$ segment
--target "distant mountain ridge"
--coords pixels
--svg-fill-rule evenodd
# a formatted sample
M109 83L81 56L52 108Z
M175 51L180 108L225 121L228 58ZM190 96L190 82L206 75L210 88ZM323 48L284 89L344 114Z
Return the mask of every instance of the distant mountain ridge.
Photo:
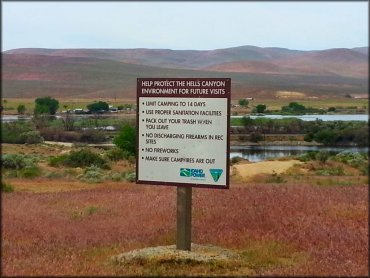
M316 51L303 51L272 47L263 48L254 46L242 46L230 48L211 50L134 49L52 49L28 48L9 50L2 53L3 61L3 96L10 97L26 97L49 94L69 96L90 97L104 94L108 97L117 94L133 97L135 93L136 77L231 77L233 89L236 95L241 95L256 92L262 96L268 96L276 90L293 90L304 91L310 94L341 94L345 92L362 93L367 93L368 85L368 47L361 47L350 49L341 48Z

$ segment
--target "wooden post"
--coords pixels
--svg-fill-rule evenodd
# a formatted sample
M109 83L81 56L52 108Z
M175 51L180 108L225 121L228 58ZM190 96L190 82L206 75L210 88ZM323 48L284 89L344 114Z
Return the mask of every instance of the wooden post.
M191 251L191 233L192 211L192 187L184 187L178 186L177 189L177 239L176 246L178 250L186 250Z

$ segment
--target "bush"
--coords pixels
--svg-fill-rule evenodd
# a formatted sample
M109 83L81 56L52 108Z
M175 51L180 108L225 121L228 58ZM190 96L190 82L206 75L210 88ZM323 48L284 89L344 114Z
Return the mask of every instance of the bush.
M128 152L116 147L112 149L111 149L106 152L106 156L109 160L114 161L116 161L126 159L130 156Z
M2 143L18 144L22 144L26 143L27 135L32 135L27 133L30 132L35 132L35 128L32 124L31 122L17 121L16 122L4 123L2 124L1 131L1 135Z
M64 165L65 162L68 157L67 153L59 156L53 156L49 158L49 162L48 164L53 167L58 167L62 165Z
M17 170L22 169L27 167L30 168L36 166L37 160L36 158L25 155L19 154L4 154L2 157L2 167L5 169L15 169Z
M238 156L231 158L230 163L232 165L233 165L239 162L244 160L242 157Z
M299 156L298 159L299 160L303 162L311 161L316 159L316 154L317 156L318 151L309 151L307 152L306 152Z
M62 178L65 176L61 173L55 172L47 172L45 175L46 178L51 179L55 179Z
M105 132L98 130L86 130L81 133L80 142L93 143L98 143L105 142L107 139L107 135L106 137Z
M40 133L37 131L28 131L30 132L25 132L20 134L20 138L27 144L35 144L42 143L44 141L43 137L41 137Z
M257 143L258 142L264 139L263 138L263 137L261 133L257 132L252 132L250 135L250 141L253 142Z
M91 151L87 149L83 149L76 151L72 151L64 161L64 165L71 167L88 167L94 165L101 168L108 169L109 169L109 165L108 165L106 160L105 160L98 154L94 153Z
M333 168L325 169L321 169L316 171L317 174L323 176L341 176L346 175L342 167L335 167Z
M127 174L126 172L125 179L129 182L135 182L136 180L136 173L134 172L128 172Z
M14 190L13 186L11 184L3 182L1 182L1 188L2 192L9 193L13 192Z
M33 178L39 176L41 173L40 169L36 166L32 166L34 167L27 167L23 169L19 170L17 176L25 178Z
M328 159L330 157L330 153L326 151L321 151L317 153L315 157L316 159L317 160L321 162L321 163L325 163Z
M106 178L103 173L103 172L99 167L95 165L91 165L91 166L86 168L84 174L80 175L79 178L84 181L91 183L99 183L106 179Z
M136 133L135 128L127 124L121 129L121 130L118 135L113 139L113 143L118 147L126 152L130 155L135 156L136 154Z

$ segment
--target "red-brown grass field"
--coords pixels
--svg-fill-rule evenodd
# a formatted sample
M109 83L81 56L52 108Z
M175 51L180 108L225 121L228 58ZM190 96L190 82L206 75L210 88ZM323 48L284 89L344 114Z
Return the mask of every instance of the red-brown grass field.
M311 276L368 276L368 196L367 177L359 175L356 169L343 166L349 176L317 176L306 174L317 164L305 162L304 166L296 165L302 172L298 177L289 172L282 174L283 180L271 180L271 175L261 173L248 181L232 176L230 190L193 189L193 201L192 242L199 244L210 244L240 252L242 259L236 262L203 264L170 262L139 262L123 265L116 264L109 258L124 252L141 248L176 244L176 187L138 185L134 183L111 181L93 184L62 176L52 179L41 176L34 178L5 178L14 188L14 192L2 194L2 276L99 275L126 275L145 276L192 275ZM4 150L10 153L11 145L6 145Z

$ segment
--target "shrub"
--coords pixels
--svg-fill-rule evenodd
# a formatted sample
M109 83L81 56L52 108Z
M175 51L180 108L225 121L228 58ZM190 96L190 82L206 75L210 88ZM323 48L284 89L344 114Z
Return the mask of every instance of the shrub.
M55 179L59 178L62 178L63 176L63 174L62 173L54 172L47 172L45 175L46 178L52 179L57 178Z
M15 169L17 170L22 169L27 167L30 168L36 166L37 160L35 157L19 154L4 154L2 157L2 167L5 169Z
M84 181L91 183L98 183L102 182L106 178L103 173L103 172L99 167L95 165L88 166L85 170L84 174L80 175L79 178Z
M13 186L11 184L3 182L1 182L1 188L2 192L9 193L13 192L14 190Z
M114 181L122 181L120 180L124 179L125 175L125 173L114 173L112 174L111 174L110 178Z
M76 151L72 151L67 157L64 162L65 166L76 167L86 167L94 165L101 168L108 169L109 169L109 165L108 165L106 160L105 160L98 154L94 153L91 151L87 149L83 149Z
M324 176L341 176L346 175L342 167L333 167L335 168L321 169L320 169L315 172L319 175Z
M318 151L309 151L307 152L306 152L299 156L298 159L299 160L303 162L311 161L316 159L316 154L317 156Z
M257 143L258 142L264 139L263 138L263 137L261 133L257 132L252 132L250 135L250 141L253 142Z
M130 155L136 156L136 135L135 128L130 125L126 124L120 131L118 135L113 139L113 143L118 147L125 151Z
M107 137L103 131L97 130L86 130L81 133L80 142L93 143L98 143L105 142L107 139Z
M32 166L34 167L27 167L23 169L19 170L18 175L19 177L28 178L33 178L39 176L41 172L39 168L36 166Z
M233 165L239 162L244 160L242 157L238 156L231 158L230 163L232 165Z
M41 136L39 131L28 131L30 132L25 132L20 134L20 138L22 138L22 142L23 141L28 144L36 144L41 143L45 140Z
M53 156L49 158L49 162L48 164L53 167L58 167L62 165L64 165L65 162L68 157L67 153L59 156Z
M129 182L135 182L136 180L136 173L134 172L128 172L127 174L126 172L125 179Z
M116 161L126 159L130 156L128 152L116 147L111 149L106 152L106 156L109 160L114 161Z
M2 143L18 144L22 144L26 143L27 136L23 133L26 133L34 131L35 129L31 122L16 121L18 122L3 123L1 127L1 135Z
M325 163L328 159L330 155L330 153L326 151L321 151L317 153L315 157L316 159L322 163Z

